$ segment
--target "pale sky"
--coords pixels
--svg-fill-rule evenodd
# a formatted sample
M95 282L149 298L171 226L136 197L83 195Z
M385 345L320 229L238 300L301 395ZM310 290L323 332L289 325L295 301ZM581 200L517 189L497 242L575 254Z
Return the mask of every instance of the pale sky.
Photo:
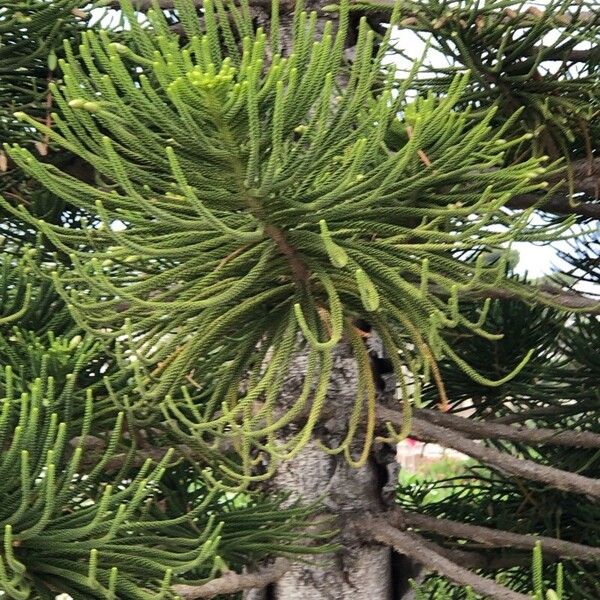
M567 252L569 248L568 243L563 241L554 244L514 243L511 247L519 252L519 261L515 269L516 273L523 274L527 273L532 279L558 271L568 269L569 265L560 259L557 254L557 249ZM402 70L409 71L414 61L422 56L425 49L425 44L415 33L409 30L402 30L393 35L392 39L397 48L403 51L408 57L394 57L394 63ZM448 64L447 58L440 53L430 49L427 58L434 64L439 66ZM542 7L547 4L547 0L530 3ZM550 34L544 38L547 43L551 43L553 35ZM577 44L576 48L590 47L588 43ZM535 225L543 222L541 218L535 218Z

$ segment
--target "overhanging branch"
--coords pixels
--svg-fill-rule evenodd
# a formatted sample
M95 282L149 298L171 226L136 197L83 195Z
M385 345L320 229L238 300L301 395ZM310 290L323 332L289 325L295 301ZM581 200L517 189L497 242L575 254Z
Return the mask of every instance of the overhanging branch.
M573 404L565 404L546 406L539 406L505 415L498 417L492 417L491 421L495 423L509 424L514 423L521 423L530 419L538 417L544 417L560 415L577 415L591 412L596 410L595 406L582 406L580 402Z
M596 499L600 499L600 480L590 478L551 467L546 465L542 465L526 459L520 459L511 455L483 445L466 438L462 433L454 431L435 425L417 417L413 417L411 435L425 441L437 443L444 447L452 448L469 456L508 475L520 477L528 480L541 482L550 485L555 488L568 492L583 494ZM376 409L378 421L383 425L386 421L398 426L402 425L402 414L378 404Z
M528 596L513 591L491 580L474 573L445 557L442 552L437 552L434 545L413 532L399 530L391 526L383 517L368 517L354 522L353 526L364 538L376 541L394 548L398 552L407 556L416 561L421 563L428 569L441 575L462 586L470 586L474 592L495 600L529 600Z
M570 202L569 197L569 184L565 177L564 170L544 179L553 187L552 195L545 199L543 195L532 193L518 195L512 198L507 202L506 207L513 209L526 209L536 206L542 211L560 215L578 215L593 219L600 219L600 202L597 201L600 194L600 157L587 157L572 161L569 167L574 187L573 191L581 196L578 202Z
M546 428L539 428L513 427L498 422L494 423L465 418L447 413L432 410L416 409L415 415L433 424L464 433L470 438L481 439L501 439L535 445L541 445L545 444L572 447L593 448L600 448L600 434L586 431L558 430Z
M132 0L132 4L135 9L140 11L145 12L153 8L153 4L152 0ZM170 10L175 9L175 0L158 0L159 7L164 10ZM266 8L271 8L271 0L249 0L249 5ZM106 4L115 9L120 8L120 0L113 0ZM197 8L202 8L204 5L204 0L192 0L193 5Z
M580 544L545 536L526 535L439 518L421 514L396 507L385 516L392 526L402 529L413 527L443 535L443 536L476 541L489 548L507 548L527 550L532 551L537 541L541 543L543 552L557 557L592 562L600 561L600 549Z
M432 23L431 19L439 16L433 13L424 11L422 6L417 2L404 2L401 17L409 27L423 31L432 30L436 25L436 21ZM596 11L556 11L548 17L553 26L558 28L576 24L583 26L597 24L600 19ZM517 28L529 27L536 24L542 19L547 17L546 13L536 7L529 6L526 10L516 11L510 8L504 8L503 15L502 22L513 25ZM371 18L376 17L379 22L388 22L392 11L395 5L395 0L353 0L357 10L363 10ZM457 10L458 17L463 16Z
M544 283L542 285L530 287L532 292L538 292L538 295L530 295L532 299L536 299L548 305L569 310L574 310L591 314L600 314L600 299L594 298L569 290L564 290L555 285ZM527 300L527 296L514 290L500 287L489 288L473 294L474 297L500 299L518 299Z
M550 213L560 215L578 215L592 219L600 219L600 202L589 202L585 201L574 204L570 203L568 197L563 194L557 194L552 196L539 206L539 210ZM540 196L532 193L515 196L507 202L506 207L513 209L527 209L539 204L541 200Z
M440 554L454 563L458 564L467 569L503 570L513 568L517 566L526 567L530 567L531 563L531 552L498 551L496 548L493 554L479 551L467 551L454 548L450 549L434 543L421 537L421 543L425 546L429 547L437 553Z
M562 61L574 63L577 62L588 62L592 60L597 60L600 55L600 46L596 46L585 49L574 49L572 48L564 50L559 47L555 48L543 46L536 46L531 49L530 53L533 57L537 57L541 53L545 60Z

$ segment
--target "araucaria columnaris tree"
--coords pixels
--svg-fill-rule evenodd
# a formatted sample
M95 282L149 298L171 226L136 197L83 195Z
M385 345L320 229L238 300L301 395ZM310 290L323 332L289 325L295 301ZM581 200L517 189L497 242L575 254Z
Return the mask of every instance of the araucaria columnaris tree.
M246 592L247 598L400 598L419 569L449 578L430 580L419 593L518 600L545 593L538 546L533 585L524 579L537 538L548 561L561 560L574 598L590 598L599 550L587 535L600 498L596 456L600 443L593 387L598 301L575 290L579 278L597 282L597 243L587 226L598 214L598 41L600 21L593 2L550 2L544 10L510 2L341 3L337 5L217 0L97 2L93 18L80 1L0 3L1 53L15 69L0 67L0 124L6 133L0 179L3 243L0 316L2 476L0 588L12 599L48 598L65 591L75 598L199 598ZM450 500L426 504L422 488L396 488L392 445L408 436L458 449L477 462ZM568 277L532 283L512 275L514 242L551 243L580 231ZM403 74L394 59L407 29L427 38L452 64L441 69L424 57ZM544 520L546 499L569 523ZM563 596L561 575L547 598ZM466 403L475 413L469 420L459 414ZM571 507L577 497L586 518Z

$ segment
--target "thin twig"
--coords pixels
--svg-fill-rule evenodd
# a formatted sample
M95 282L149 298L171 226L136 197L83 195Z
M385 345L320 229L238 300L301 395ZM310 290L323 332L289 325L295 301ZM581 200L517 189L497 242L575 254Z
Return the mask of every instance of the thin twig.
M218 595L232 594L246 590L257 588L263 588L272 583L276 582L290 569L291 565L289 561L283 558L277 558L274 563L261 569L251 573L239 574L232 571L225 573L220 577L199 586L180 584L173 586L172 590L185 600L191 600L207 598L212 598Z

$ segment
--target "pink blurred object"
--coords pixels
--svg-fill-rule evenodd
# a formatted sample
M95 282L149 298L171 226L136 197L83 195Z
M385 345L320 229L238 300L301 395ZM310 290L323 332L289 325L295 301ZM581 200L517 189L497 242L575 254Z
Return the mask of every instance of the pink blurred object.
M414 473L417 471L417 457L421 456L425 445L421 442L412 438L406 438L398 443L397 446L396 459L400 464L402 469Z
M468 460L467 456L448 448L445 448L437 444L426 443L410 438L406 438L398 443L396 449L396 457L397 461L405 471L412 473L417 473L424 467L429 464L439 461L446 457L461 461Z

